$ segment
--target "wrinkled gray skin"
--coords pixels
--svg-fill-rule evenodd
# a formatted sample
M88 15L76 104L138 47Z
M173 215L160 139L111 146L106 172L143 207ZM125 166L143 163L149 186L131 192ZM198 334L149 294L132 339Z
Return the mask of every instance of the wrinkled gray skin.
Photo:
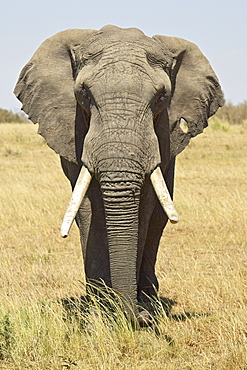
M100 30L69 30L61 32L48 39L41 45L28 64L23 68L15 89L15 94L23 102L23 109L34 123L39 122L39 133L45 137L49 146L60 154L63 171L74 187L82 162L94 176L85 199L82 203L76 218L80 231L87 281L101 281L116 290L137 314L136 304L157 295L158 283L155 273L155 264L159 242L168 219L158 201L150 182L149 175L159 164L171 195L173 191L175 157L189 142L190 138L202 132L207 125L207 120L223 103L222 93L217 79L208 61L194 44L179 38L161 36L147 37L138 29L122 29L107 25ZM188 132L183 132L179 125L181 117L188 123Z

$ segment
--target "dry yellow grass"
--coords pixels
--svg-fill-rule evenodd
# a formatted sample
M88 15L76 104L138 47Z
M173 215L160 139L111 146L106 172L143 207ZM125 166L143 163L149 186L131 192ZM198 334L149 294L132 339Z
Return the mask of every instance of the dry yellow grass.
M69 320L64 320L64 312L58 300L67 297L79 297L84 291L84 278L78 232L74 225L70 237L64 240L59 237L60 223L70 195L70 187L60 168L58 156L53 153L36 133L37 127L31 124L0 124L0 251L1 255L0 284L0 369L33 369L37 370L74 369L82 370L179 369L231 369L247 369L247 247L246 243L247 205L246 160L247 126L232 126L212 122L212 126L194 140L178 158L176 176L175 201L180 217L178 225L168 225L163 237L158 257L157 270L160 283L160 296L168 298L173 302L169 317L161 316L157 331L149 329L134 332L124 321L120 313L116 324L104 320L98 311L86 317L87 325L84 329L73 315Z

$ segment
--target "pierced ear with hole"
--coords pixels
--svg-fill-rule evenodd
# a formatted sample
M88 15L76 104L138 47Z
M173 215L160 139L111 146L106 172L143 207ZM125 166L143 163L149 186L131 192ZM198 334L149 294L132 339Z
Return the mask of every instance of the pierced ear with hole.
M189 129L187 121L183 118L181 118L179 122L179 125L184 134L188 133Z
M170 52L174 61L170 72L170 76L172 84L172 97L168 112L170 124L171 157L175 156L183 150L189 142L191 138L203 132L203 130L208 124L207 120L212 115L224 104L223 94L218 80L209 62L196 45L188 41L179 38L156 35L153 38L160 43L165 53Z

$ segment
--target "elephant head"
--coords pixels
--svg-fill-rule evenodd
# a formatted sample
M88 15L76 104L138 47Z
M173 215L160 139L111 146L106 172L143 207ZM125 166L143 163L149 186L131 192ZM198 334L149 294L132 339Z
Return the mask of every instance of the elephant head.
M23 68L15 89L15 94L23 104L23 109L34 123L39 123L39 132L46 140L49 146L68 161L82 167L69 210L74 217L91 181L92 175L98 181L103 200L110 262L111 284L132 306L136 302L138 253L140 246L140 204L145 184L150 182L150 176L165 211L171 220L177 221L177 216L161 174L165 172L168 165L177 154L183 150L191 138L202 132L207 125L207 120L223 103L223 98L219 83L209 63L196 45L179 38L162 36L147 37L138 29L123 29L113 26L105 26L100 31L88 30L69 30L61 32L48 39L41 45L27 65ZM182 130L181 121L186 122L187 128ZM148 211L151 216L152 210Z

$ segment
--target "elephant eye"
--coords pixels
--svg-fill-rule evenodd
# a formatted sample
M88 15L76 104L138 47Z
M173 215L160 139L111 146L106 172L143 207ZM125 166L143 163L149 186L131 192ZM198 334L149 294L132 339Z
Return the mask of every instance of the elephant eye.
M159 113L163 110L165 109L165 108L168 104L169 100L169 96L165 88L163 88L157 93L152 102L151 107L154 114L155 115Z
M167 99L166 92L165 90L161 92L160 92L158 96L157 97L157 103L162 103L166 101Z
M87 114L90 115L90 107L93 99L89 90L84 84L80 84L76 89L75 92L76 98L78 102Z
M82 96L85 98L90 99L90 97L87 90L84 88L82 90Z

